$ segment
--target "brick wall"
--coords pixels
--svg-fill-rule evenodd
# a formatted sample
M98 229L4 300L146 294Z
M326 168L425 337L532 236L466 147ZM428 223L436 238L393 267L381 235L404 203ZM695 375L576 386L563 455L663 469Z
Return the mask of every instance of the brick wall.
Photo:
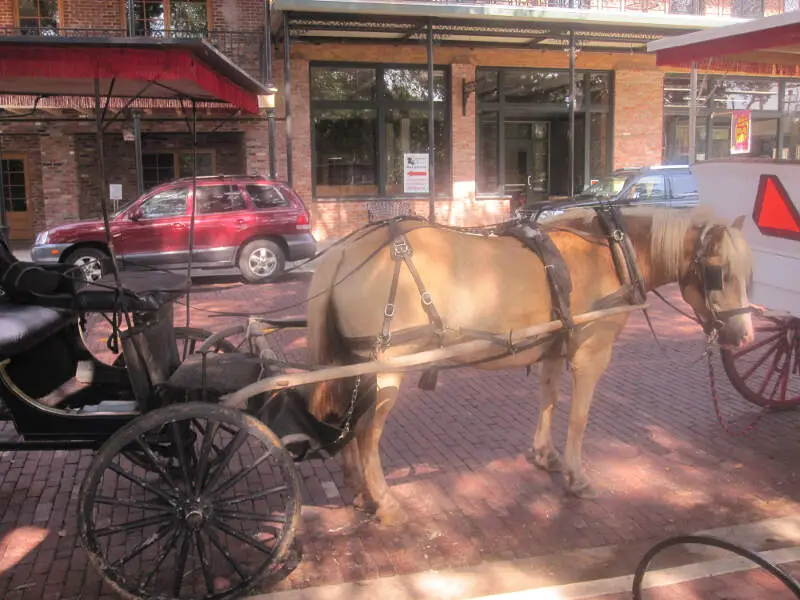
M126 28L126 16L125 0L109 0L105 1L89 0L61 0L61 11L62 21L61 26L68 29L114 29L124 32Z
M43 227L50 227L79 219L78 196L78 169L74 137L62 127L50 126L40 137L40 150L43 208Z
M614 87L614 145L613 160L615 168L660 163L662 151L663 105L663 73L659 71L622 69L615 72Z

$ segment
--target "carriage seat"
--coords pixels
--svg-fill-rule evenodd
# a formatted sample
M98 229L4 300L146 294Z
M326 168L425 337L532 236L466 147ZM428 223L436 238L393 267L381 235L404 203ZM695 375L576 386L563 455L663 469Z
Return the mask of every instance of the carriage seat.
M0 361L9 358L32 348L44 340L54 335L74 322L74 314L70 311L40 306L19 304L8 302L0 302Z

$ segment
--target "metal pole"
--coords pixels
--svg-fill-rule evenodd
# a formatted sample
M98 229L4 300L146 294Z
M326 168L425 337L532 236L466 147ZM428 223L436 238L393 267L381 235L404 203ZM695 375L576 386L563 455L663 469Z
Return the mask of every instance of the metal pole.
M127 0L126 4L127 6L127 16L128 36L135 36L135 0Z
M292 127L291 104L291 76L290 47L289 26L288 21L289 17L288 13L284 13L283 18L284 65L284 95L285 117L286 152L287 168L287 180L290 187L292 187L293 183L292 154Z
M265 0L265 82L269 85L273 85L272 54L271 13L271 4L270 0ZM274 180L276 176L275 145L275 108L269 108L267 117L268 139L268 144L269 178Z
M192 206L190 218L189 234L187 276L188 284L186 296L186 310L185 325L188 330L190 326L191 302L190 304L191 283L195 230L195 222L197 206L196 195L197 163L197 135L196 102L192 99L192 123L191 127L192 147L192 181L191 190ZM183 360L187 360L189 344L187 339L183 349Z
M576 97L577 92L576 87L576 59L575 36L574 30L570 30L569 37L569 121L569 194L570 201L574 199L575 187L575 119Z
M0 133L0 242L4 241L8 243L8 234L7 213L5 189L5 178L3 161L2 156L2 133Z
M104 157L103 122L103 111L101 110L100 95L100 84L99 79L95 78L94 83L95 109L96 131L96 141L98 157L98 168L100 172L101 192L101 211L104 223L105 237L105 242L110 254L113 273L116 285L119 292L120 298L123 298L123 290L119 274L119 269L113 245L110 227L110 223L108 211L108 185L106 177Z
M134 135L135 153L137 186L138 195L140 196L144 193L143 170L142 151L141 128L141 116L139 110L133 110L133 117Z
M696 61L691 61L690 84L689 113L689 136L688 163L690 166L696 162L696 132L697 110L697 76Z
M434 61L433 48L433 23L429 20L427 34L428 88L428 138L429 160L429 223L435 223L435 199L436 195L435 184L435 127L434 70L433 65Z

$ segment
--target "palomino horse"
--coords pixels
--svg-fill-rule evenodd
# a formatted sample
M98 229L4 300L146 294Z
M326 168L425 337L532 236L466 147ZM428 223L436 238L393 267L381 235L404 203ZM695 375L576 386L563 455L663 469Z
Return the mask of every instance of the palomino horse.
M491 332L501 338L511 331L552 320L552 301L542 260L514 237L476 235L405 219L392 225L379 225L331 249L318 264L309 291L308 332L311 364L324 365L354 363L374 357L379 336L386 333L387 315L395 338L383 337L379 353L384 359L466 340L464 330ZM621 210L621 224L633 247L645 291L678 281L683 297L709 332L715 328L721 344L739 346L752 340L753 333L746 287L751 273L752 255L741 233L742 216L729 226L700 211L629 208ZM627 314L609 316L573 329L570 335L553 336L546 342L498 359L496 350L488 352L479 368L492 370L524 367L540 362L541 406L532 446L534 464L551 472L561 468L561 458L551 439L551 421L558 394L559 379L568 360L572 369L572 402L564 459L566 491L584 498L594 493L581 463L581 447L594 390L611 358L613 345L626 324ZM378 445L387 418L397 399L402 374L387 372L374 377L370 409L357 421L354 440L342 450L347 481L356 491L355 507L376 511L383 523L401 521L405 515L384 480ZM593 210L573 210L544 226L566 262L572 282L571 309L574 316L603 306L602 300L621 288L607 239ZM360 383L353 379L320 383L311 395L310 410L318 418L345 415ZM403 233L411 250L412 267L405 263L396 275L397 256L389 238ZM429 306L434 305L445 334L435 335ZM716 272L717 285L708 285L706 272ZM459 362L473 363L482 356L459 357Z

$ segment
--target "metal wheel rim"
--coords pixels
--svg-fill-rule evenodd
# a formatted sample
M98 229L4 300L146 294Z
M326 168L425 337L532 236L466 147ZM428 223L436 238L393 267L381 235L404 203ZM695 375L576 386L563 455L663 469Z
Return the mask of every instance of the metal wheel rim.
M248 265L252 272L260 277L267 277L273 274L277 268L278 263L278 259L275 253L271 250L265 247L255 249L251 252L248 258Z
M73 262L74 265L80 268L86 281L93 282L97 281L102 278L102 265L98 259L90 256L81 256Z
M138 598L227 600L238 597L266 577L276 574L288 554L299 517L299 484L291 461L274 435L262 423L236 410L217 406L211 411L199 402L150 412L117 434L106 445L110 453L97 456L81 488L79 522L81 541L94 566L114 588L128 598ZM228 433L228 444L235 445L243 433L245 439L224 463L224 457L229 445L222 446L220 454L208 443L207 461L203 462L205 440L193 447L200 451L194 464L186 453L186 444L179 444L170 465L164 461L146 477L141 470L130 469L118 480L128 482L128 487L143 493L159 491L144 499L135 499L133 495L102 493L105 473L125 471L119 459L129 437L150 444L144 437L142 421L157 424L161 415L170 412L184 416L165 420L161 425L165 434L179 441L180 424L205 420L209 431L216 423L215 433ZM276 458L271 467L279 469L282 479L270 488L246 486L244 494L239 493L242 473L246 478L269 463L269 457ZM234 456L248 441L257 440L263 452L250 461L238 460L239 470L225 470L236 461ZM230 521L270 522L270 539L236 529ZM250 508L247 504L284 492L279 511L265 512ZM120 523L100 517L94 509L108 505L120 507L127 518ZM153 569L127 577L124 571L130 562L156 565ZM241 548L229 548L231 538L254 555L255 567L241 559ZM135 536L133 545L118 546L120 535ZM221 564L228 564L227 574L214 576ZM227 558L222 548L229 550Z
M733 386L749 401L760 406L767 406L779 409L788 409L800 406L800 319L788 318L762 317L756 328L756 337L754 342L739 350L723 349L721 355L724 367Z

